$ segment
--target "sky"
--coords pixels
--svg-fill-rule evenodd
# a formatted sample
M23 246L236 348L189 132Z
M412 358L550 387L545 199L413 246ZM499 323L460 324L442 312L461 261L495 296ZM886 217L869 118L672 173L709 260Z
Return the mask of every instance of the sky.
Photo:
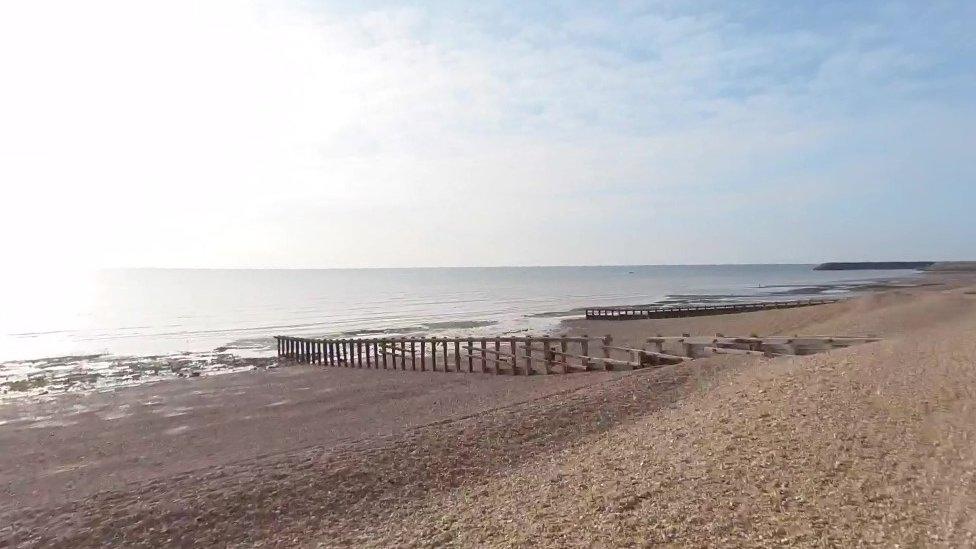
M332 268L341 267L818 262L832 260L976 260L976 2L767 1L455 2L175 0L164 2L10 0L0 3L0 224L5 256L21 268L180 267Z

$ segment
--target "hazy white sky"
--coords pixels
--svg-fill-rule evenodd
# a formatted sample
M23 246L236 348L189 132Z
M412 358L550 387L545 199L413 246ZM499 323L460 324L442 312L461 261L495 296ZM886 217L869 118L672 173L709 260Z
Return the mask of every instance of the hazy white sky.
M0 2L0 220L5 256L24 266L314 267L768 262L812 262L831 259L976 259L976 161L973 152L976 117L976 2L701 2L569 2L556 5L515 2L362 2L279 1L13 1Z

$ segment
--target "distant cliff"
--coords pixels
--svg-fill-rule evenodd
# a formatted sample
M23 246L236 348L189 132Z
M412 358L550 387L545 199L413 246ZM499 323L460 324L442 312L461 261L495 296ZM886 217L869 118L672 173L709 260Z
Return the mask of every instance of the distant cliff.
M926 271L943 272L972 272L976 271L976 262L971 261L967 262L938 262L931 265L925 269Z
M932 267L936 263L931 261L924 261L922 262L831 262L822 264L816 267L815 270L824 271L868 270L920 270Z

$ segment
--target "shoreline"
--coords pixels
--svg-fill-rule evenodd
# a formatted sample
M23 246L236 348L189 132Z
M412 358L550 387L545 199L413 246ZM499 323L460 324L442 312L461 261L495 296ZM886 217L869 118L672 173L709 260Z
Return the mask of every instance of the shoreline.
M885 340L815 355L773 358L724 356L646 370L523 377L293 367L182 380L100 394L73 394L41 405L25 402L0 407L0 444L20 451L0 456L0 489L7 491L0 513L0 539L80 546L187 543L389 545L415 540L424 545L565 545L560 530L571 525L581 537L617 546L636 526L653 540L696 544L721 531L723 540L750 544L786 536L773 534L780 520L817 526L793 533L801 544L812 544L825 528L840 545L859 540L878 513L898 513L902 529L884 532L885 544L910 543L916 531L930 532L934 510L968 509L974 498L928 508L916 497L879 497L891 490L938 499L941 488L924 475L899 476L899 471L953 466L938 477L952 486L974 460L968 432L975 429L971 410L954 420L940 411L969 406L976 349L968 338L976 324L976 278L941 279L939 286L894 289L820 307L677 319L579 323L573 329L606 330L618 341L640 341L655 332L877 334ZM764 481L757 477L756 460L761 460L761 475L805 502L767 509ZM723 529L739 513L748 513L747 530ZM858 502L849 509L830 498ZM940 530L941 540L962 540ZM532 524L559 525L557 529L539 529ZM691 512L708 504L707 514Z
M68 393L108 391L179 378L221 375L242 371L274 369L281 366L274 352L272 337L250 340L249 346L233 346L241 342L230 342L209 351L183 352L159 355L128 355L94 354L38 358L0 363L0 406L12 400L36 398L51 398ZM779 298L799 296L847 298L885 290L924 286L929 278L940 274L918 273L914 276L856 279L816 285L773 285L761 287L768 292L752 294L669 294L651 303L635 304L619 304L614 306L645 306L737 303L751 301L773 301ZM320 335L322 337L370 337L375 335L406 336L424 334L479 337L525 333L535 336L573 328L574 324L590 305L574 309L522 315L528 323L541 323L533 327L494 331L502 322L483 320L460 320L428 323L404 328L367 329Z

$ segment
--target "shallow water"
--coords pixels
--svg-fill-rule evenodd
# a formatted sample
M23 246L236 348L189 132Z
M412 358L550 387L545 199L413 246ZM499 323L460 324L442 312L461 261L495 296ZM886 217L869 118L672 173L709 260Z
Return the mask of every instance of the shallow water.
M142 378L140 362L130 357L196 357L196 370L216 369L225 357L262 357L271 354L274 334L315 336L426 333L437 335L501 334L527 330L543 333L586 306L661 303L693 303L844 295L866 282L911 276L912 271L814 271L812 265L729 265L725 266L670 266L297 270L110 270L88 273L46 273L22 276L15 282L4 284L0 337L0 385L46 375L79 376L82 368L96 378L124 364L125 376ZM70 359L36 361L48 357L74 357Z

